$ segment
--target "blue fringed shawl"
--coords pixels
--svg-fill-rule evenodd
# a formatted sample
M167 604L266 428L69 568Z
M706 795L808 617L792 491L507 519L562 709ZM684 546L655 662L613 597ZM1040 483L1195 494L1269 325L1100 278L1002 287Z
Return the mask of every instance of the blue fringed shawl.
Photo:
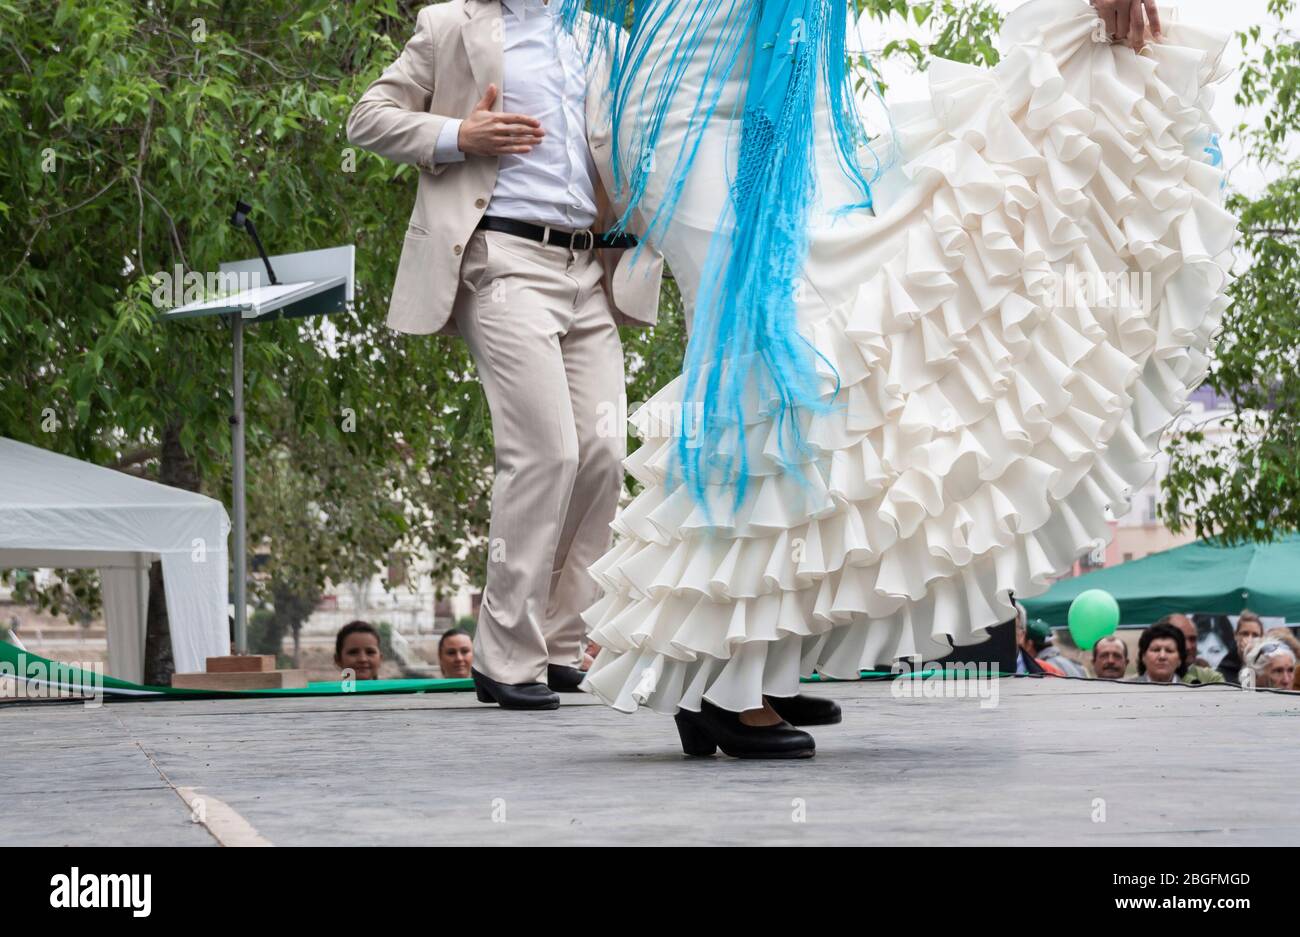
M699 422L680 433L676 452L681 480L709 516L713 506L706 495L710 484L730 487L732 511L744 501L748 480L745 400L776 401L781 455L786 470L803 481L796 464L805 450L796 410L822 411L829 405L820 399L815 361L818 353L797 330L796 291L808 250L809 211L816 197L814 118L819 80L825 82L839 159L864 196L858 207L870 206L870 182L858 159L868 140L853 97L847 48L847 0L563 0L562 21L572 29L583 6L594 14L590 43L608 56L614 140L620 140L620 128L634 127L630 154L654 154L665 117L674 100L684 69L698 57L706 32L715 31L703 93L694 104L688 130L670 169L667 196L646 220L650 240L670 221L697 153L701 130L716 110L722 87L740 62L747 68L737 167L731 186L730 219L722 219L712 240L695 303L695 319L684 366L683 412L698 412ZM615 197L627 206L617 225L620 230L641 202L653 159L623 160L614 146ZM649 87L634 80L650 65L657 78ZM652 63L645 60L652 45L668 50Z

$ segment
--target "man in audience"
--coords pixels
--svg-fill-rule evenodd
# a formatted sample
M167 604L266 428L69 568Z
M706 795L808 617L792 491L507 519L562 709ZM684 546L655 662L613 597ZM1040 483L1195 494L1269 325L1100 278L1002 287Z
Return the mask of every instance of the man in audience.
M1083 666L1063 654L1055 645L1050 626L1044 621L1038 618L1027 621L1025 631L1026 644L1033 656L1043 662L1052 664L1061 670L1064 675L1074 677L1086 677L1086 671Z
M1093 672L1096 677L1107 679L1123 679L1127 671L1129 663L1129 655L1127 643L1117 635L1109 635L1098 640L1093 648L1092 655Z
M459 628L452 628L441 636L438 646L437 656L441 673L444 678L470 678L473 659L472 639L468 632Z
M1183 682L1197 684L1224 683L1224 676L1197 657L1197 648L1198 632L1195 624L1188 615L1176 613L1162 617L1156 624L1172 625L1183 633L1186 652L1186 670L1183 676Z
M1013 601L1016 611L1016 640L1017 644L1016 667L1016 674L1046 674L1056 676L1065 676L1064 671L1056 664L1042 660L1037 655L1037 646L1028 633L1027 614L1024 607Z

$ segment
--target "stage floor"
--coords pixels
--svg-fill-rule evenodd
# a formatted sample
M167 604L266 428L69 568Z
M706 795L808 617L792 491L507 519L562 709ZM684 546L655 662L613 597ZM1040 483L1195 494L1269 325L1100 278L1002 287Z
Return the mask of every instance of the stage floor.
M69 702L0 706L6 812L0 845L274 845L639 844L1294 844L1300 841L1300 816L1295 809L1300 697L1216 687L1191 689L1043 679L1000 680L996 706L984 708L978 699L896 698L889 683L812 685L807 691L834 696L846 710L843 724L816 729L817 758L791 762L682 757L671 719L643 712L628 717L569 693L556 713L511 713L478 704L469 693L313 699L110 703L94 710Z

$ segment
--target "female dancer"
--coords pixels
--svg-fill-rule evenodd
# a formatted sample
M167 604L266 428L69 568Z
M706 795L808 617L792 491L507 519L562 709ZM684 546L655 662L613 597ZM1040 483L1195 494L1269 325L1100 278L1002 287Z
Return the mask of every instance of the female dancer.
M1016 614L1010 596L1038 595L1079 556L1110 538L1105 510L1127 511L1127 493L1151 476L1159 438L1207 371L1207 348L1222 314L1236 220L1221 207L1222 176L1208 108L1226 38L1157 18L1136 0L1034 0L1011 14L1000 35L1002 60L993 70L934 61L928 102L892 110L892 133L867 145L847 75L845 2L825 0L593 0L598 13L631 29L592 32L610 61L614 167L627 211L640 211L689 302L693 326L684 372L630 418L645 442L624 464L645 487L615 521L615 547L591 568L606 593L585 615L600 651L582 687L616 709L674 713L686 753L807 758L815 742L796 726L840 721L833 702L798 695L801 674L849 679L900 660L942 656Z

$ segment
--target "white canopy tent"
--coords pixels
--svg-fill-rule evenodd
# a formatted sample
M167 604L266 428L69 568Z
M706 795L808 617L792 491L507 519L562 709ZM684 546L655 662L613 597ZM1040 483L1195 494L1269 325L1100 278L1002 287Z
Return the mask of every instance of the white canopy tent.
M174 663L178 672L205 670L206 657L229 654L227 537L231 528L225 506L212 498L142 479L6 438L0 438L0 568L94 568L100 570L108 641L108 674L123 680L143 682L149 565L161 558Z

